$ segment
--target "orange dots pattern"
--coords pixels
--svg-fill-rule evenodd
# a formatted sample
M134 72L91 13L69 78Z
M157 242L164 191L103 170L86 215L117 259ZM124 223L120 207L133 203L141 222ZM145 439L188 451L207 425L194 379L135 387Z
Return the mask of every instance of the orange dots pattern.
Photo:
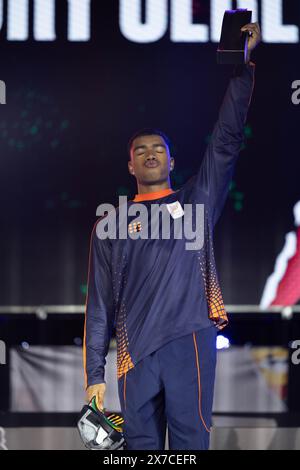
M140 232L141 230L141 222L133 222L128 225L128 229L129 233Z
M201 263L201 270L203 277L205 288L205 292L208 304L209 318L215 323L216 327L220 330L224 328L228 323L228 319L225 308L222 296L221 290L218 284L217 278L210 263L210 267L207 273L205 269Z
M116 325L117 347L117 375L118 379L132 368L134 367L132 360L128 351L128 346L129 344L127 331L126 326L126 309L123 303L120 310L118 318Z
M221 291L218 280L215 264L213 245L209 230L207 230L205 243L203 248L199 253L198 258L200 262L200 267L204 283L205 291L208 307L209 317L214 323L218 330L222 330L228 323L228 319Z

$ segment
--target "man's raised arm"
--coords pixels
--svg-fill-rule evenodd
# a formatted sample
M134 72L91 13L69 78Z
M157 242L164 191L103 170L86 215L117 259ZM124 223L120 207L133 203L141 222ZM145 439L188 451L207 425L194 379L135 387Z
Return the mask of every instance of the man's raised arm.
M205 154L196 179L196 186L207 194L208 198L208 203L213 215L213 223L215 224L218 219L225 202L233 172L235 163L240 151L244 138L244 127L253 91L254 86L255 64L250 61L250 52L257 45L260 40L260 30L257 23L251 23L243 28L252 32L252 36L248 40L248 63L235 66L219 112L218 119L214 127L210 141L206 149Z

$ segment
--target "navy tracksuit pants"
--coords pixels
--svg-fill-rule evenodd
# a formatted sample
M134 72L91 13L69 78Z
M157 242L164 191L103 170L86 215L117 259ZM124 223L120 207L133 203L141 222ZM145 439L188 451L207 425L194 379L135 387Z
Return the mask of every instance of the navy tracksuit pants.
M216 357L216 341L217 329L213 326L178 338L169 342L139 362L118 380L118 390L122 413L125 421L123 427L127 450L153 449L164 450L165 446L166 426L168 426L169 449L198 450L208 450L209 444L215 375Z

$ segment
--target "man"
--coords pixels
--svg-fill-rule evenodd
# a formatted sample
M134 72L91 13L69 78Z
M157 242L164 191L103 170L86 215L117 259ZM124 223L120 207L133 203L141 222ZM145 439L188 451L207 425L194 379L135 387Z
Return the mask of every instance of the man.
M169 449L208 449L209 445L216 360L216 332L228 323L216 272L212 240L213 228L219 217L226 198L234 166L244 138L244 126L253 90L255 64L250 61L251 52L260 41L260 29L258 23L249 23L240 29L249 33L247 64L235 68L231 79L211 138L198 173L176 192L171 189L169 176L174 167L174 160L170 155L168 138L160 131L150 129L139 132L129 142L130 155L129 172L137 179L138 193L128 207L141 202L150 215L153 204L160 204L169 212L173 229L176 220L185 218L184 205L204 205L204 246L198 250L188 251L183 240L172 236L165 240L144 238L111 239L97 236L97 231L105 216L96 223L91 238L84 346L84 361L88 401L96 395L99 407L103 408L105 391L104 368L112 327L116 325L117 349L118 388L122 412L125 420L124 431L127 449L164 449L166 425L168 425ZM127 217L128 232L141 234L148 228L143 220ZM121 205L117 211L120 218Z

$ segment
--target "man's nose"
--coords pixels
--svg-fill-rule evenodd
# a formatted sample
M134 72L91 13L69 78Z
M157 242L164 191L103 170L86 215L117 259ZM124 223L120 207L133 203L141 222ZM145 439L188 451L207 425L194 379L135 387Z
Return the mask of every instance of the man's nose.
M149 151L146 157L146 160L149 160L156 159L156 156L154 151L152 150L150 151Z

